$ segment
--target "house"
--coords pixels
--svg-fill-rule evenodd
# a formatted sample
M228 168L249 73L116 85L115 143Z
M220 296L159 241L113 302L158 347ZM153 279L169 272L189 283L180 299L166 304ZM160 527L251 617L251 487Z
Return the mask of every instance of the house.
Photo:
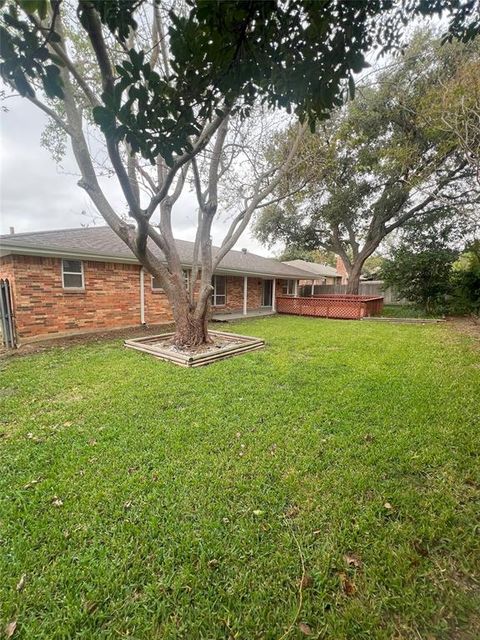
M13 234L0 236L0 281L8 281L13 327L17 342L92 331L172 322L172 313L168 301L158 282L142 268L130 250L109 227L84 228ZM237 312L246 315L256 312L275 312L276 294L297 291L298 281L311 278L311 274L296 267L243 250L229 252L222 261L213 278L212 311L228 313ZM190 277L194 243L176 240L186 279Z
M283 264L308 272L315 276L315 280L307 279L299 281L299 286L310 285L333 285L342 283L342 274L337 271L337 269L327 265L297 259L297 260L286 261Z

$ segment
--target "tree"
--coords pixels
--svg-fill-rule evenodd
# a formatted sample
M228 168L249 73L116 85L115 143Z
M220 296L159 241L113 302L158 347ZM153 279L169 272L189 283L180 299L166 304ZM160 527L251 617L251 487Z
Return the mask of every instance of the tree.
M359 88L355 99L347 106L336 111L328 122L322 124L303 143L304 164L297 169L296 179L308 180L308 186L300 193L287 198L263 211L256 224L256 235L264 242L284 241L308 249L319 248L334 252L342 258L348 273L348 292L357 293L362 266L390 233L412 222L419 225L433 216L458 216L458 220L475 210L480 198L480 186L473 183L475 168L468 162L461 144L455 137L430 126L430 119L425 119L426 105L424 96L449 81L467 61L478 64L476 43L441 45L428 34L418 32L403 57L387 67L370 85ZM276 160L284 155L289 144L287 137L276 145ZM278 190L292 190L290 175Z
M450 296L453 290L451 280L453 264L459 253L450 248L443 242L433 238L430 243L417 250L410 246L402 245L394 250L391 258L384 263L382 274L386 286L391 286L395 288L400 296L416 304L430 314L436 311L444 311L447 304L447 296Z
M480 185L480 54L461 62L453 76L431 88L424 97L420 112L432 131L443 137L450 137L462 150L467 160L475 170L477 181Z
M452 273L453 296L454 296L453 304L456 311L463 313L471 313L480 314L480 240L477 239L467 245L464 252L462 252L457 261L453 264Z
M311 262L328 265L328 266L335 267L336 263L336 255L331 252L319 250L308 250L301 247L288 247L279 255L278 259L281 261L290 261L299 259Z
M79 182L103 218L149 272L160 280L173 310L176 327L175 341L178 346L192 346L208 341L206 322L211 289L211 272L244 231L254 209L287 177L307 123L312 127L317 119L325 118L332 107L341 104L344 80L353 92L353 74L366 66L363 53L379 42L386 50L396 42L407 17L437 14L451 7L451 34L468 39L476 32L473 2L459 7L455 0L430 0L417 5L406 1L382 20L392 4L390 0L360 0L354 3L287 0L177 3L115 0L9 0L0 9L1 73L4 81L48 115L63 136L70 141L82 177ZM218 208L218 186L224 170L224 147L233 118L248 118L253 108L260 103L271 109L282 108L300 120L286 155L255 178L254 184L236 215L218 256L212 257L210 229ZM172 211L187 178L187 172L192 172L200 208L195 250L199 263L187 289L173 235ZM134 227L126 223L104 195L98 180L98 167L87 141L87 131L94 129L104 142L109 166L119 183ZM198 154L208 154L206 178L199 173ZM162 250L163 261L154 248Z

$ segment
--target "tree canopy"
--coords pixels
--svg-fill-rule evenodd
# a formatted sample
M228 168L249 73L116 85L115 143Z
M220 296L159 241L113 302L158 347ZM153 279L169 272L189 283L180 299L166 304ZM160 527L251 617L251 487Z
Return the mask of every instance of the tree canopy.
M356 288L363 264L387 235L407 224L429 222L443 216L465 218L479 206L480 190L474 180L475 168L469 162L457 137L450 132L432 125L436 104L434 98L444 83L458 77L458 69L468 63L479 74L480 62L477 42L442 44L424 32L417 34L403 56L395 60L382 72L358 88L356 98L345 107L333 113L329 121L318 126L315 133L306 137L301 151L302 159L297 168L296 179L305 181L306 185L300 192L271 206L260 215L256 228L257 235L264 242L282 241L310 249L319 248L332 251L341 256L349 272L352 290ZM272 156L282 155L289 144L288 134L273 146ZM291 183L285 182L280 188L292 189Z

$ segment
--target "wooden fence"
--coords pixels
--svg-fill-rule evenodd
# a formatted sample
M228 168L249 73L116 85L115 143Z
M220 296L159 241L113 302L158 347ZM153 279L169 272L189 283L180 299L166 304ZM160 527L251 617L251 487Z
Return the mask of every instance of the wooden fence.
M364 317L380 315L383 308L383 298L378 296L374 297L355 295L316 295L312 297L290 296L278 296L276 299L276 309L278 313L341 319L360 319Z
M381 279L377 281L365 281L360 283L358 295L376 297L380 296L384 298L384 304L406 304L407 300L400 298L394 288L390 287L384 288L384 283ZM314 290L314 295L345 295L347 291L347 285L315 285ZM312 288L311 285L307 284L300 287L300 296L311 297Z

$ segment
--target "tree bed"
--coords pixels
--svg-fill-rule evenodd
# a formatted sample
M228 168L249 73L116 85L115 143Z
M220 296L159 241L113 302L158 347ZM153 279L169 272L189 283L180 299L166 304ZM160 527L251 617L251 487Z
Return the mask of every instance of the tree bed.
M174 345L172 340L174 333L168 333L131 339L124 342L126 347L149 353L161 359L186 367L197 367L206 365L225 358L262 348L265 343L263 339L218 331L208 331L213 342L190 349L182 349Z

